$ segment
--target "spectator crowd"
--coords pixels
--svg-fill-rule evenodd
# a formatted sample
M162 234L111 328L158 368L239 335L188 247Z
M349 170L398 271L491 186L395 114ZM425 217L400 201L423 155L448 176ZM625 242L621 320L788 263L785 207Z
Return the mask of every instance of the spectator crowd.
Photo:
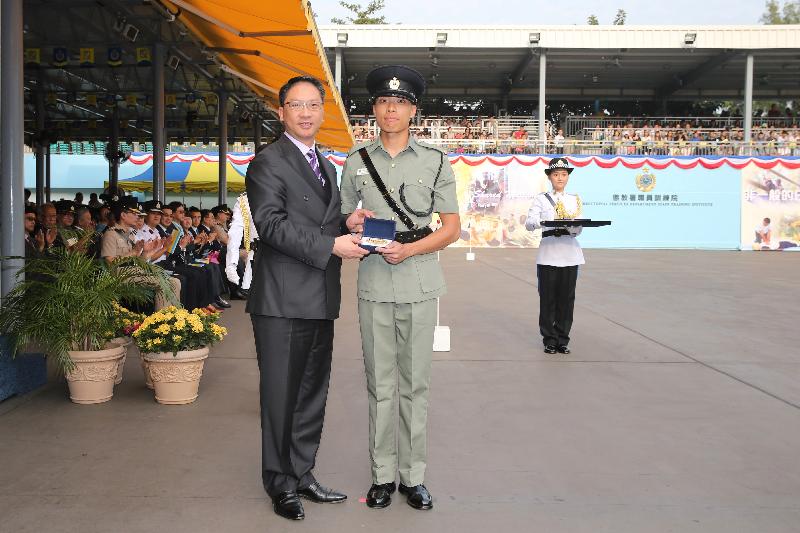
M220 310L231 307L226 298L247 299L247 291L227 280L225 273L225 257L227 253L229 221L232 213L224 203L210 209L200 209L175 201L167 204L156 201L140 203L132 196L113 197L102 203L94 192L84 206L82 193L77 193L73 200L62 199L37 206L29 202L31 192L26 189L25 226L25 248L26 258L47 256L60 248L88 255L99 261L112 262L121 257L138 257L164 270L169 277L171 288L186 309L205 308ZM166 306L168 302L156 292L154 305L156 309ZM246 255L240 253L239 270L241 280Z

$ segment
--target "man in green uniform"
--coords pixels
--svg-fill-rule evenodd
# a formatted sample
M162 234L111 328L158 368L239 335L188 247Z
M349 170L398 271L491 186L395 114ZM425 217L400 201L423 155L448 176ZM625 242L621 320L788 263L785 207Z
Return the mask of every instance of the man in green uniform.
M374 508L389 506L399 469L400 491L413 508L432 509L432 498L425 486L427 409L437 298L445 293L445 281L435 253L457 240L460 230L455 177L447 155L436 149L418 143L410 135L409 126L417 110L416 105L426 86L419 72L401 65L376 68L367 76L366 83L373 100L373 110L381 132L378 139L350 153L344 166L341 185L342 213L351 214L361 200L363 208L374 212L376 218L395 220L397 233L393 242L361 260L358 278L359 315L369 399L369 436L373 483L367 495L367 505ZM432 233L428 227L433 212L439 212L443 227ZM398 390L400 423L398 440L394 405Z

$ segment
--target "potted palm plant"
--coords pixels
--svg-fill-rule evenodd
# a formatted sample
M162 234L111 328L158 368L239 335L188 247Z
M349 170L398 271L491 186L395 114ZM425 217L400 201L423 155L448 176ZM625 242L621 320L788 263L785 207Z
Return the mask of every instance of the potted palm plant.
M205 360L208 356L209 346L221 340L227 333L226 329L216 323L221 314L204 309L196 309L191 312L170 306L147 317L133 334L134 341L142 354L154 387L156 401L163 404L183 404L192 403L197 397Z
M109 264L85 255L79 246L72 249L55 248L45 256L28 259L21 270L19 283L3 300L0 312L0 335L6 335L13 354L23 351L35 351L24 348L34 347L52 360L60 373L66 376L72 401L83 404L104 402L111 399L119 362L125 352L122 346L109 342L113 336L115 303L120 301L143 304L152 298L155 290L160 290L169 299L175 302L175 296L171 289L165 271L136 257L121 257Z

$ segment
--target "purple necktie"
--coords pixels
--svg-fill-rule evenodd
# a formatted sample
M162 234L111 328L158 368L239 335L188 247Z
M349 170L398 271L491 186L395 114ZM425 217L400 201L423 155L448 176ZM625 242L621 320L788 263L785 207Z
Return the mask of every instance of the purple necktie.
M307 154L312 170L315 174L324 188L325 185L325 178L323 177L315 151L316 150L311 149Z

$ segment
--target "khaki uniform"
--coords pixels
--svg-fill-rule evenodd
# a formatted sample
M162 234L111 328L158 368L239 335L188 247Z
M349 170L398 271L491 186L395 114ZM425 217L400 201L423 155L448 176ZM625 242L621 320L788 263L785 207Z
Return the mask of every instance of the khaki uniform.
M402 484L409 486L422 484L425 476L427 411L434 329L436 318L436 299L446 292L445 280L435 253L410 257L395 266L387 263L380 254L372 254L360 262L358 280L359 316L369 398L369 427L373 482L379 484L394 482L398 469ZM445 153L418 143L411 137L408 147L393 158L384 149L380 139L365 146L387 190L418 228L431 224L431 215L412 214L408 207L419 213L428 211L433 202L433 213L458 213L455 176ZM374 212L377 218L396 219L397 231L408 230L391 209L373 182L359 153L355 149L346 160L341 180L342 213L353 213L361 200L363 208ZM396 436L395 398L399 389L400 437ZM401 185L408 208L401 202Z
M129 254L133 249L136 239L136 230L132 228L127 229L119 225L116 225L108 229L103 233L100 256L104 259L107 257L117 257ZM159 290L156 290L154 305L156 310L161 309L170 305L162 292ZM181 285L179 280L174 277L169 277L169 282L175 295L180 295ZM142 281L144 285L152 286L144 275ZM154 288L158 289L156 284Z

